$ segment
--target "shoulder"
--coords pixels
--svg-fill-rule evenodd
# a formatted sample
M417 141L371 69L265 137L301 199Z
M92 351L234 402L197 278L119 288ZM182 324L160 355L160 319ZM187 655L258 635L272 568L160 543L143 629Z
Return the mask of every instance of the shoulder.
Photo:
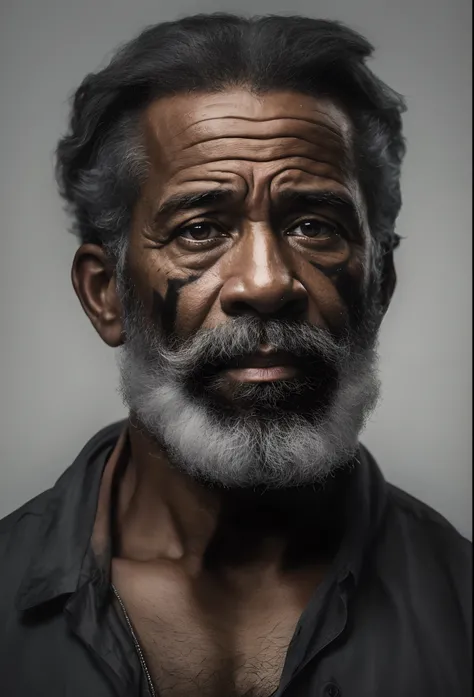
M402 489L386 481L377 463L370 452L361 444L361 456L369 474L366 484L373 501L378 501L377 528L378 532L376 536L380 544L385 545L389 540L393 543L403 544L410 548L420 547L420 554L436 551L437 557L445 563L456 562L469 565L472 561L472 543L466 538L443 516L430 506ZM400 548L395 546L394 551Z
M42 516L48 504L52 490L51 488L38 495L2 519L0 521L0 559L9 539L15 533L19 534L23 533L29 529L33 532L37 527L38 521Z
M9 613L13 605L17 590L40 543L40 533L43 516L49 505L52 497L52 488L37 496L4 518L0 522L0 568L2 572L0 576L0 625L5 621L4 613Z
M429 547L435 546L438 553L446 560L470 561L472 557L472 543L458 532L454 526L444 517L430 506L392 484L387 484L388 516L394 526L398 527L399 532L412 536L412 543L422 542Z
M400 609L401 615L425 628L437 625L447 631L450 637L464 637L463 641L470 645L472 638L472 543L457 531L449 521L430 506L396 486L386 482L380 470L371 455L364 448L363 452L371 475L368 479L374 507L378 507L379 513L365 560L368 574L366 578L376 597L384 597L391 607Z
M383 587L396 597L403 598L410 607L416 607L418 616L426 615L426 621L442 614L444 625L451 623L457 630L462 626L469 642L471 634L470 626L472 614L472 543L464 537L441 515L432 508L399 488L388 484L386 512L379 533L375 552L377 575Z
M472 543L458 532L454 526L444 517L430 506L398 487L386 481L377 463L369 451L361 444L361 461L365 463L367 476L364 485L372 507L378 513L372 517L375 523L377 546L383 548L391 545L394 556L403 549L417 551L421 558L426 554L435 554L437 559L445 565L464 566L468 571L472 560Z
M0 568L7 564L10 569L28 558L34 549L40 530L40 523L55 504L57 500L63 496L75 473L83 468L96 451L114 442L123 427L124 422L117 422L102 429L89 440L77 457L74 463L65 470L53 487L39 494L5 517L0 520Z

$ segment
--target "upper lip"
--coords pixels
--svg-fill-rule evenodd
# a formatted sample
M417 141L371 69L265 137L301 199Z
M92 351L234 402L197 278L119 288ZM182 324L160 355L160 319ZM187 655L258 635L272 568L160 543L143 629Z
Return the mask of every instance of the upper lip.
M280 351L276 351L271 353L263 353L258 352L247 356L240 357L230 361L226 368L239 368L243 369L250 368L266 368L278 366L295 365L296 361L296 357L291 353Z

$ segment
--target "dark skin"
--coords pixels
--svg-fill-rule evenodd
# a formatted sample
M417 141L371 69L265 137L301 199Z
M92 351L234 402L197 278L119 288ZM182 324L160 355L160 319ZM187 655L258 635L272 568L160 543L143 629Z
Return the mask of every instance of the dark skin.
M339 107L328 101L290 92L257 97L244 90L229 90L219 94L179 95L152 103L144 114L142 124L150 170L134 213L128 260L130 277L151 319L168 335L183 339L199 329L210 328L248 313L270 318L295 316L337 333L353 320L369 281L370 238L364 201L352 160L350 120ZM163 695L269 695L278 685L288 645L300 615L331 562L316 543L306 542L304 531L311 528L314 541L323 524L316 500L306 492L252 493L207 488L171 466L164 450L130 418L131 460L120 486L116 525L119 544L111 571L136 627L155 680ZM123 342L121 311L113 270L100 247L88 244L77 250L71 277L82 306L102 339L114 348ZM391 255L385 256L381 303L386 310L396 283ZM228 376L229 394L232 380L240 378L234 372Z

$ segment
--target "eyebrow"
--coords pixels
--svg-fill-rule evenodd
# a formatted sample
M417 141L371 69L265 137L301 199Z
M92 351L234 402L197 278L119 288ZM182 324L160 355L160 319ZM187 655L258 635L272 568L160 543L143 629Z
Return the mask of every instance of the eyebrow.
M205 209L212 205L225 203L235 196L235 192L232 189L218 188L214 190L210 190L198 193L183 193L174 195L167 199L158 209L154 215L154 220L156 221L161 218L183 211L197 209Z
M323 207L332 208L340 212L344 217L349 219L354 224L360 227L362 225L361 212L352 197L341 192L336 192L329 190L285 190L279 194L276 208L280 209L283 208L304 210L302 209L313 209L319 207Z
M318 207L327 207L335 209L357 226L361 226L361 214L352 197L341 192L336 192L329 190L284 190L278 194L273 209L279 211L285 208L288 213L291 209L308 210ZM218 188L195 193L180 193L172 196L162 203L153 216L153 224L157 223L165 217L187 210L206 210L211 206L222 205L235 199L236 192L231 189Z

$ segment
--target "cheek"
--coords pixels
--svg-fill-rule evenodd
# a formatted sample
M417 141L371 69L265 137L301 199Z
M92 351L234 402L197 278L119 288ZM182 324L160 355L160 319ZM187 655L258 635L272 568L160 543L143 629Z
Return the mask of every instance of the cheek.
M336 286L335 280L329 278L321 272L314 273L310 282L305 285L308 291L308 320L312 325L323 327L336 332L342 329L347 324L347 312L346 307Z
M217 272L211 270L201 275L196 274L193 281L182 288L177 309L176 322L175 328L177 335L183 338L202 328L212 328L224 320L220 311L219 296L220 290L223 284L222 280Z
M157 249L148 249L141 243L135 243L132 237L127 260L126 272L133 286L134 295L143 305L146 316L156 326L166 333L173 330L175 322L176 310L175 311L176 300L180 289L173 283L169 283L171 271L165 257Z
M203 279L203 274L198 271L188 271L187 273L172 267L164 261L158 260L148 266L149 272L145 283L148 288L148 298L151 293L151 315L155 324L161 328L166 336L174 335L184 338L201 326L207 314L215 296L218 295L219 287L213 292L212 275L208 273Z
M160 324L165 335L180 334L180 323L179 318L187 314L183 308L183 304L180 300L181 291L187 286L197 282L200 278L197 276L192 276L185 278L168 278L167 283L167 289L164 296L156 290L153 291L153 303L154 319L157 324Z
M315 309L329 328L335 330L341 330L357 321L362 311L364 294L363 290L364 280L363 265L357 257L352 254L344 263L332 265L323 265L315 262L311 264L316 271L312 281L308 286L311 290L311 296L314 300Z
M127 263L127 272L132 282L137 296L144 306L148 316L156 326L161 328L165 335L175 334L184 337L201 326L215 297L219 293L218 279L213 271L209 270L204 274L198 269L179 269L163 250L148 248L141 243L131 242Z
M164 299L167 291L167 281L170 272L165 261L157 255L156 251L146 250L135 250L131 247L127 261L127 273L133 285L136 296L143 304L148 314L151 316L155 309L156 301L156 297Z

